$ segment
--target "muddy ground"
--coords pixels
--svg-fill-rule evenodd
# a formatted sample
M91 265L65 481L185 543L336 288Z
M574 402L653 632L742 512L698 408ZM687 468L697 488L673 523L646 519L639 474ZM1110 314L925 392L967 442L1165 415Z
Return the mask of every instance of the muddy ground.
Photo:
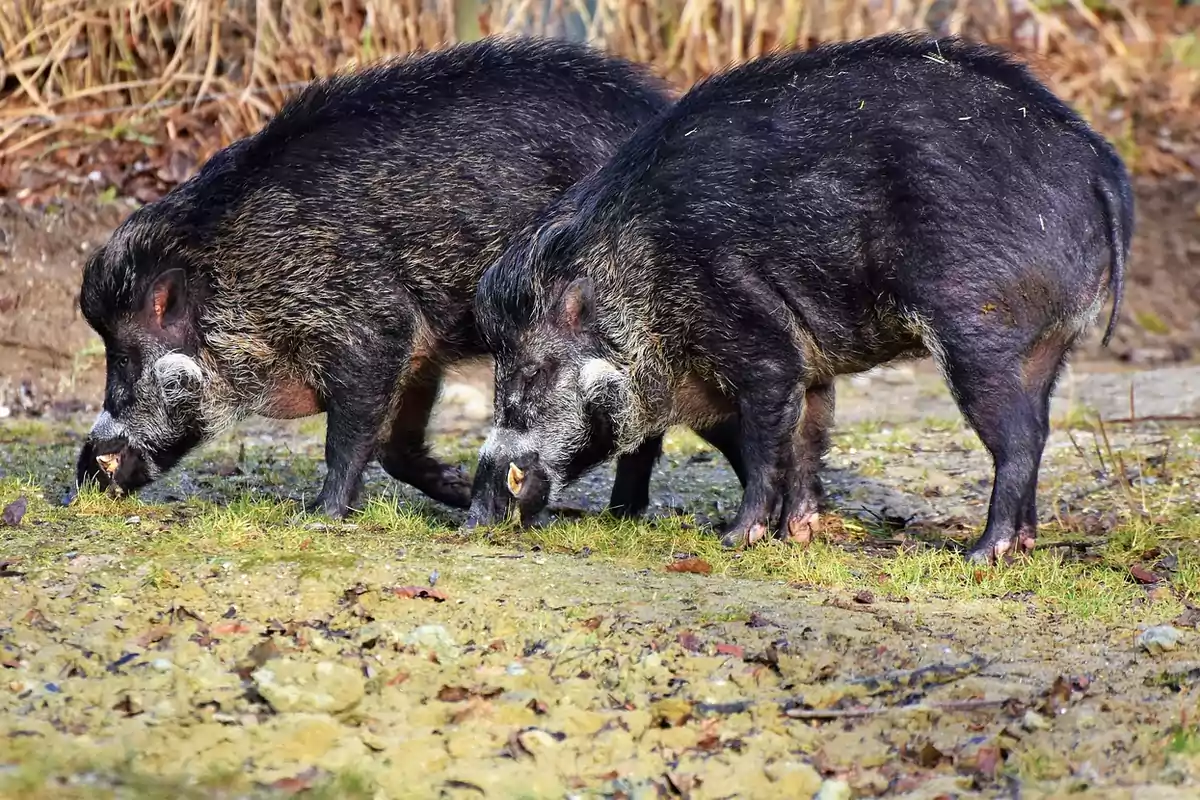
M1200 794L1200 424L1200 349L1200 188L1183 183L1139 189L1142 217L1123 326L1111 355L1087 350L1060 385L1040 487L1042 545L1031 559L990 568L966 567L957 552L980 531L990 485L990 462L928 364L907 365L839 381L838 428L825 473L831 501L821 541L806 549L774 541L743 552L723 552L710 531L737 507L737 483L722 460L689 435L674 434L654 479L651 519L634 525L600 518L612 469L586 479L537 529L460 532L461 514L430 503L371 468L363 513L339 525L299 513L321 480L321 420L247 423L137 498L118 501L88 493L64 508L72 462L100 392L102 356L72 306L82 258L124 211L76 207L53 219L0 211L0 377L0 506L10 506L0 535L0 797L569 797L1006 797L1184 798ZM434 423L440 453L469 467L490 415L487 365L476 365L449 381Z

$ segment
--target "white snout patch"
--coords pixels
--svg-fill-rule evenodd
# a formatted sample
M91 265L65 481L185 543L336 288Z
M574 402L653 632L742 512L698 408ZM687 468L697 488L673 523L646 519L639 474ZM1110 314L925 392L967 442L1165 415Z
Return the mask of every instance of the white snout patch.
M126 427L120 422L113 418L108 411L102 411L97 418L88 437L97 440L102 440L122 438L128 438Z

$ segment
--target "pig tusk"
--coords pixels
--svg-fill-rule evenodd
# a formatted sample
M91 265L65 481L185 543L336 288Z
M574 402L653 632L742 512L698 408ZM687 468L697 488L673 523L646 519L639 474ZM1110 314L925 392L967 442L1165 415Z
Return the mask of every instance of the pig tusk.
M515 463L510 462L507 477L507 487L514 497L518 497L522 487L525 476L524 472L517 467Z
M114 475L118 468L120 463L120 457L116 454L99 455L95 458L98 464L110 477Z

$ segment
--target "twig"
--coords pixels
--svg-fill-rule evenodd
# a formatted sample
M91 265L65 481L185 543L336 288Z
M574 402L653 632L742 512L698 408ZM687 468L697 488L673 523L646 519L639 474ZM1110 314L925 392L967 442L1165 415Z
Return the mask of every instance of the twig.
M807 720L829 720L875 716L896 712L911 713L945 711L966 711L1003 706L1013 702L1014 697L998 700L974 700L954 701L873 708L851 709L823 709L811 710L795 708L784 710L785 715L792 719Z

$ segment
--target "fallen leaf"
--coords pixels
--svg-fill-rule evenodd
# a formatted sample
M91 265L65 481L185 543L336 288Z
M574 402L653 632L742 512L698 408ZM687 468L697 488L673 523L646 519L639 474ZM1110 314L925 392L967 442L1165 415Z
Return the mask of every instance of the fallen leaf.
M3 511L2 516L3 521L6 526L13 527L20 525L26 512L27 506L27 501L25 497L21 497L6 506Z
M873 604L875 600L874 594L867 590L862 590L855 594L853 599L857 603L865 605Z
M399 671L386 682L386 685L391 686L396 686L402 684L410 678L410 673L403 671Z
M1161 582L1161 577L1140 565L1134 564L1129 569L1132 576L1138 583L1145 585L1152 585Z
M437 602L443 602L448 600L448 596L440 590L430 587L410 586L394 587L391 591L398 597L406 599L431 599Z
M712 568L710 564L702 559L695 557L675 561L667 566L666 570L670 572L687 573L708 575L712 572Z
M584 628L589 631L593 631L597 629L603 620L603 616L597 616L586 620L583 624Z
M678 643L687 650L694 652L698 652L702 650L704 646L702 640L690 631L683 631L678 634L676 638Z
M1172 624L1177 627L1184 628L1200 628L1200 607L1192 606L1188 606L1181 615L1176 618Z
M171 633L169 626L163 625L159 625L149 630L141 636L137 638L136 642L139 647L146 648L151 644L159 642L169 637Z
M252 629L245 624L239 621L228 621L215 624L211 628L211 635L216 636L251 633Z
M443 686L436 696L438 700L445 702L461 702L476 697L490 699L502 693L504 689L483 687L479 689L472 689L461 686Z
M141 714L144 710L141 704L132 695L126 694L123 698L114 705L112 709L121 713L128 717L135 716Z
M771 627L781 627L776 623L758 612L751 612L747 623L748 627L754 628Z
M526 707L534 712L536 715L541 716L548 713L548 708L545 702L535 698L528 703Z
M738 658L743 658L744 654L744 648L738 645L722 643L716 644L716 653L723 655L729 655Z
M297 793L309 790L322 775L322 771L316 767L312 767L293 777L280 779L272 783L269 788L278 791L290 793Z

